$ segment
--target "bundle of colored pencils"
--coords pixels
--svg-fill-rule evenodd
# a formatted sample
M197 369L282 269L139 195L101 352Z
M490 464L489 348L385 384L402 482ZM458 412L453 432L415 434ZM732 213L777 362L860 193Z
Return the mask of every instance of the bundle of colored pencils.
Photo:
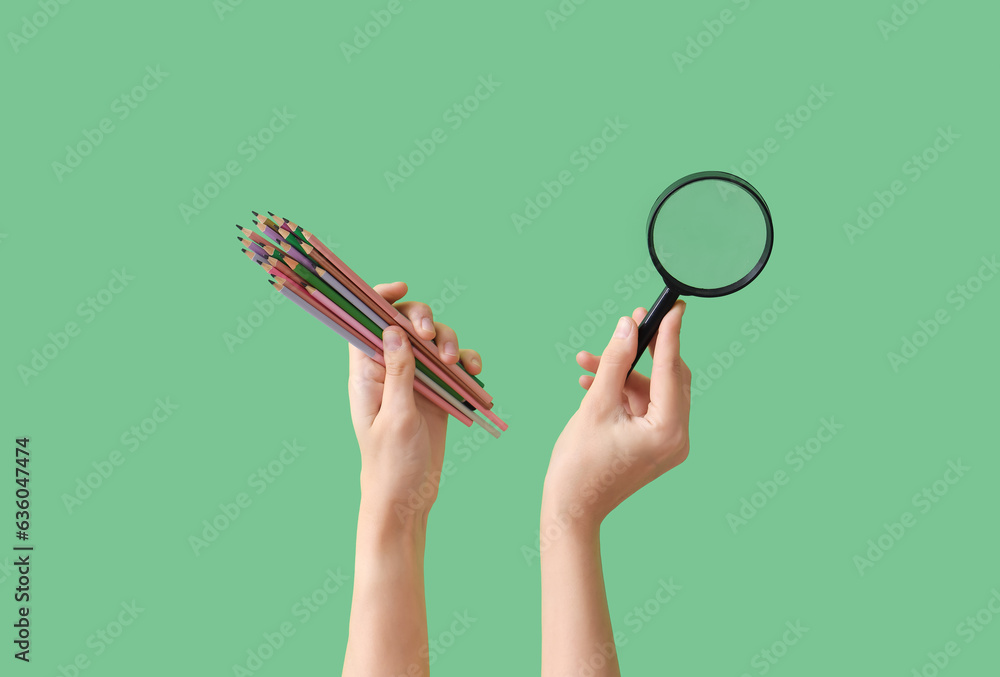
M270 283L289 299L339 334L369 357L384 365L381 340L383 329L391 325L399 326L409 335L416 359L414 389L467 426L477 423L495 437L508 427L492 410L492 397L484 390L482 381L465 371L461 364L447 365L439 358L437 346L432 341L419 338L411 322L364 281L314 235L295 224L269 212L269 218L252 211L261 234L237 224L244 253L271 276Z

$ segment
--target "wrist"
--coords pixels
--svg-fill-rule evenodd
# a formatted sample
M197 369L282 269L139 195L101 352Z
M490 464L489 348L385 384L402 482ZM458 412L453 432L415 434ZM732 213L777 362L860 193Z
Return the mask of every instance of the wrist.
M437 497L442 479L442 471L424 467L413 468L390 462L376 463L366 463L363 458L360 476L360 483L362 502L378 512L391 512L400 516L406 515L426 518Z
M551 493L543 492L543 497L540 518L540 528L542 537L552 541L556 537L568 536L574 539L588 539L598 536L605 515L596 511L584 501L565 497L557 497Z
M358 546L377 550L422 547L425 540L428 513L412 509L404 503L366 497L363 493L358 518Z

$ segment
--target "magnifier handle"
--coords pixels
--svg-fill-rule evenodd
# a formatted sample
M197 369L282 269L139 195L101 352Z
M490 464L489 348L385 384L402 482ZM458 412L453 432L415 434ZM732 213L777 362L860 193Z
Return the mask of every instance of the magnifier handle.
M679 292L668 288L664 289L638 327L638 341L637 354L627 374L630 374L648 346L659 327L662 320L675 303L679 297Z

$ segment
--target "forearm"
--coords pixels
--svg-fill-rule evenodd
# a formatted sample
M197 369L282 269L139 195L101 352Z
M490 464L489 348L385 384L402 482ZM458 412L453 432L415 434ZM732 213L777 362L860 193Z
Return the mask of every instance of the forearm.
M562 519L543 508L541 523L542 534L556 534L541 553L542 601L542 677L565 677L585 674L597 677L620 677L604 582L600 550L600 522L575 519L564 515Z
M374 506L363 501L359 514L353 598L343 676L427 677L429 670L427 648L427 631L423 565L425 544L425 521L418 516L402 522L390 507Z

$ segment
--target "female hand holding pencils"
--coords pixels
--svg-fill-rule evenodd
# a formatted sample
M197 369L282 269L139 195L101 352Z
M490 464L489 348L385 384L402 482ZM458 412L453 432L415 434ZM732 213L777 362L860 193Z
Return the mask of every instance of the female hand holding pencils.
M349 393L352 419L361 452L361 504L359 512L354 588L344 675L429 675L423 565L427 517L438 492L444 455L448 413L413 389L415 361L408 335L398 327L386 327L383 337L385 367L350 345ZM376 291L405 315L424 339L434 339L442 361L449 365L460 361L470 374L478 374L483 367L477 351L458 348L457 336L451 328L434 320L429 306L414 301L397 303L408 291L404 282L374 286Z

